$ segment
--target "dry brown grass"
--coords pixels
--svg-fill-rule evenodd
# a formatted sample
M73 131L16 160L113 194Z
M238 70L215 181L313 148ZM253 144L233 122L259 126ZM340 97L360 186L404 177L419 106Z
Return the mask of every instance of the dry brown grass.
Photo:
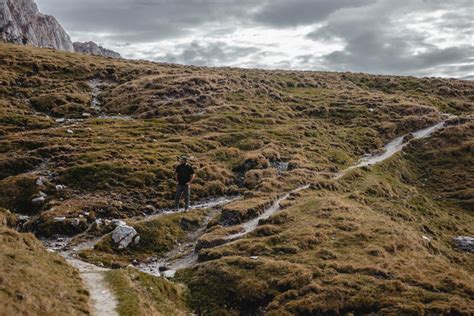
M0 227L0 315L8 316L13 315L89 315L88 292L83 286L77 270L69 266L63 258L56 254L46 251L39 241L30 234L22 234L5 227Z
M473 114L474 84L468 81L342 73L252 70L193 67L137 61L115 60L0 43L0 186L10 193L0 195L0 206L19 212L40 213L30 221L29 229L44 235L80 233L95 217L84 217L82 229L71 230L68 223L86 210L98 217L134 217L147 212L147 204L159 208L171 206L175 184L172 178L177 156L184 153L192 156L197 176L192 192L192 200L227 194L242 193L243 200L227 206L224 214L231 214L237 223L257 216L270 199L305 183L313 183L311 191L293 197L282 205L285 209L266 220L253 232L241 240L221 247L200 249L200 260L207 260L193 270L183 272L182 278L191 288L191 301L196 309L204 313L228 313L266 312L270 314L392 313L397 314L467 314L472 311L471 255L455 250L450 241L454 235L472 235L472 155L472 124L467 116ZM133 258L169 250L187 234L179 225L179 216L165 217L149 222L132 222L144 237L143 244L132 250L119 252L106 240L95 250L83 254L89 261L126 264ZM364 154L379 149L393 138L440 121L441 111L462 116L464 121L428 139L415 142L407 148L406 155L399 155L381 165L353 171L338 182L328 180L330 175L353 164ZM50 187L46 203L34 209L27 202L39 188L21 185L24 177L31 186L32 172L48 174L49 185L66 184L66 188L58 193ZM223 227L214 222L200 241L211 245L239 227ZM88 84L91 79L101 80L101 110L91 109L92 90ZM55 117L82 118L83 111L92 115L81 121L57 123ZM100 118L99 114L132 116L124 120ZM274 167L278 162L288 162L288 171L282 171ZM56 216L68 216L63 225L51 220ZM431 243L423 242L422 235L432 237ZM258 261L247 258L258 255Z

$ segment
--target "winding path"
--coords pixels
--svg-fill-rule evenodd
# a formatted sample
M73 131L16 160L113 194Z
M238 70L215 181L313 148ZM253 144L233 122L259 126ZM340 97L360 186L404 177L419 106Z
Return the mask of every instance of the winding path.
M109 270L92 264L90 264L74 258L66 257L67 262L79 270L80 275L86 286L90 294L91 305L92 311L92 315L101 316L118 316L117 309L118 302L111 290L105 279L105 272Z
M105 277L106 269L81 261L71 256L71 252L52 248L48 247L53 250L58 251L66 258L68 262L79 270L84 281L90 293L93 310L93 314L99 316L118 315L116 311L117 305L117 301L107 284ZM159 275L167 277L173 277L176 270L190 267L197 263L197 254L194 249L195 243L200 234L204 232L205 227L197 232L190 241L181 245L167 254L163 259L148 263L143 264L138 267L141 271L155 275ZM333 175L333 179L337 180L344 176L347 172L353 169L371 165L384 161L403 149L411 140L427 137L443 127L446 120L429 127L412 133L413 138L406 140L406 135L399 137L386 145L383 153L371 155L360 160L355 165L350 167L339 173ZM307 189L310 185L306 184L291 191L282 196L277 200L259 216L247 222L242 224L242 230L238 233L227 236L226 241L232 242L241 238L256 229L260 220L268 218L280 209L281 203L287 199L294 193ZM191 208L213 208L217 206L226 204L236 199L234 198L225 197L196 205ZM168 266L169 270L162 272L158 271L162 265ZM150 216L150 219L160 215ZM72 249L73 252L80 249ZM172 212L165 211L164 214Z

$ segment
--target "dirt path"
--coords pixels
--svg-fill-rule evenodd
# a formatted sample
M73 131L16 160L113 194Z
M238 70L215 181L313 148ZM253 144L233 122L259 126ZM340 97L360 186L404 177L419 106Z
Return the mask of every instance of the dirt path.
M118 316L117 309L117 305L118 303L116 298L109 287L105 279L105 273L109 269L102 268L70 257L66 259L69 264L77 268L80 272L81 277L85 284L90 294L91 308L92 315L101 316Z

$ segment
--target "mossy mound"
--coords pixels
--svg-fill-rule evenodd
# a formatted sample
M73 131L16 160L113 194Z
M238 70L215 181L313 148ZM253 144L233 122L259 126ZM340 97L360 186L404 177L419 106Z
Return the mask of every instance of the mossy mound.
M114 270L107 272L106 279L110 285L119 302L118 307L118 313L121 315L137 316L142 315L189 315L190 311L185 302L185 287L175 284L162 278L152 276L138 271L134 269L129 268L122 270Z

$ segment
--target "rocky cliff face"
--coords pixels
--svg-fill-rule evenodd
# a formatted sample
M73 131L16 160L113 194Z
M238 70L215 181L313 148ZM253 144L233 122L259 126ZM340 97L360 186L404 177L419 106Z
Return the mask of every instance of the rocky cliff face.
M41 14L33 0L0 0L0 38L7 41L22 44L26 44L41 47L49 47L66 51L75 51L70 37L53 16Z
M91 41L83 43L79 42L77 42L73 43L74 49L76 52L88 54L92 55L96 55L115 58L121 58L121 55L118 53L100 46L95 43Z

